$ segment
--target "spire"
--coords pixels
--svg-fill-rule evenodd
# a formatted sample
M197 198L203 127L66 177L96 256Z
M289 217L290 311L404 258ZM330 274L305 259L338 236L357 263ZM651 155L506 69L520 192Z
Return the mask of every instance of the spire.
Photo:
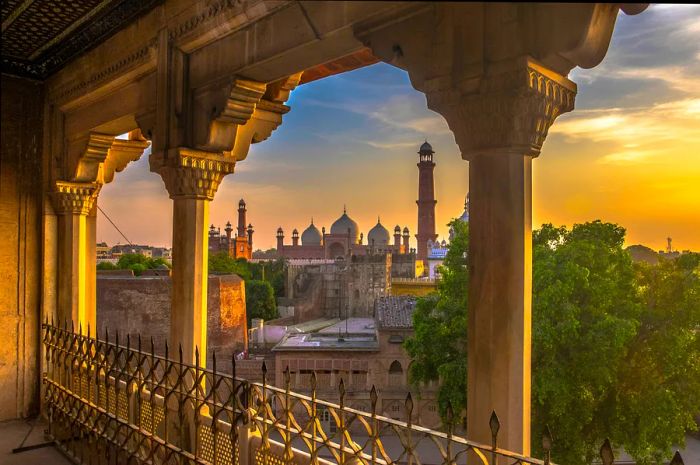
M345 214L347 213L346 209L346 205L344 203L343 212Z
M377 221L379 225L380 223L380 217L378 214L378 220Z
M314 223L313 217L311 217L311 225L315 224Z

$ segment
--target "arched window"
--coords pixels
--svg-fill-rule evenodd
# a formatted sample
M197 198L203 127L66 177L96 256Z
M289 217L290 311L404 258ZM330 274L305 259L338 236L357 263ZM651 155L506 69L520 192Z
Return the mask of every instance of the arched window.
M395 359L391 364L389 370L389 386L402 386L404 383L403 369L400 362Z

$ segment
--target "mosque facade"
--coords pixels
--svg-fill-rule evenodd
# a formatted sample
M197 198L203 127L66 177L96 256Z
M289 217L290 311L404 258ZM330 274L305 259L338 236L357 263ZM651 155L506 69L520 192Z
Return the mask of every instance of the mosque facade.
M402 229L398 224L394 227L393 241L389 232L383 225L379 217L376 224L367 234L366 241L363 233L359 232L359 226L348 214L345 208L342 214L332 225L329 232L323 226L320 231L311 219L310 225L299 235L297 228L292 231L291 244L285 244L285 234L282 228L278 228L276 236L278 256L291 259L332 259L366 255L390 253L394 255L406 255L416 252L410 248L410 234L407 225Z

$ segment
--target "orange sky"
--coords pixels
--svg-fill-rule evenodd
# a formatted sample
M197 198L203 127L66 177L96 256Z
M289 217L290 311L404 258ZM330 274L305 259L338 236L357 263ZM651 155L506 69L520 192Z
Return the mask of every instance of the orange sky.
M675 248L700 250L700 5L654 5L637 17L620 16L609 51L603 63L591 70L575 69L569 77L579 85L575 111L557 119L533 168L533 226L548 222L559 225L598 219L615 222L627 228L627 244L643 243L655 249L665 248L666 236L672 236ZM446 238L448 220L461 214L464 197L468 189L468 164L462 160L444 119L425 108L425 97L412 89L405 73L388 65L380 64L298 87L289 101L292 110L268 141L254 145L248 157L224 181L211 207L211 222L223 228L227 219L235 224L238 199L244 196L249 206L248 220L255 226L255 248L274 247L277 226L284 227L288 242L293 228L303 231L313 215L316 225L328 227L342 213L344 203L365 235L379 216L390 231L396 223L416 233L417 149L426 137L436 150L437 234ZM146 155L103 188L98 202L133 243L170 246L172 207L159 176L149 172ZM98 221L98 240L113 244L126 242L100 214Z

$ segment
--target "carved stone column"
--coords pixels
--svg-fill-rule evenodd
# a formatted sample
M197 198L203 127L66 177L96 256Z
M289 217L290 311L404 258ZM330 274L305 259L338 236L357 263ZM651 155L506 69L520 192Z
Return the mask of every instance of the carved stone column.
M88 267L95 264L87 258L89 247L89 229L87 218L94 206L100 187L99 183L56 181L53 196L54 205L58 218L58 314L59 322L72 322L76 331L82 326L84 332L88 326L96 330L96 321L95 306L88 303L88 297L92 295L88 289L88 281L91 275Z
M499 446L528 455L530 451L531 357L531 297L532 261L531 247L532 185L532 159L538 156L550 126L558 115L573 110L576 87L573 82L528 58L493 67L483 77L465 85L427 92L428 106L445 117L465 158L469 162L470 218L469 270L467 432L469 439L488 444L492 441L489 421L493 410L500 418Z
M159 173L162 177L173 203L172 282L170 334L170 343L175 351L182 345L183 359L190 364L195 362L195 349L199 349L200 366L204 366L206 362L207 334L207 300L209 203L213 198L224 176L234 171L234 160L220 154L183 148L168 151L166 158L162 153L152 155L150 160L151 170Z

